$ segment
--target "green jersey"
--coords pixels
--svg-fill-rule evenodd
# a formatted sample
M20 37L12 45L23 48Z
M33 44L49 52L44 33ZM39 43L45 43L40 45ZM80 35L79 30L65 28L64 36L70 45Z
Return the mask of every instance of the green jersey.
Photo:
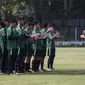
M17 33L18 31L19 37L19 43L18 41L19 45L18 44L19 48L25 48L25 43L26 45L25 38L26 37L25 34L26 34L25 30L21 28L18 26L16 29Z
M55 47L55 41L49 38L48 39L48 47ZM48 33L48 36L51 37L55 35L56 34L52 31Z
M47 38L43 39L42 38L43 46L45 49L47 45ZM43 28L40 32L42 33L40 34L43 34L47 31Z
M8 47L7 45L8 49L17 49L18 45L18 41L19 35L17 31L12 29L10 26L7 30L8 42Z
M2 37L2 33L0 28L0 47L1 49Z
M38 49L42 49L43 45L42 39L36 39L38 40L34 40L33 47L33 48ZM40 30L34 30L33 29L32 34L35 34L40 33L41 34ZM38 36L38 38L39 38L39 37Z
M32 35L32 31L30 30L25 30L27 34L28 35ZM32 43L32 42L28 37L27 39L27 43Z
M32 51L33 53L32 47L33 43L31 39L29 38L28 37L26 41L27 45L27 56L32 56ZM25 30L29 36L30 35L32 34L32 31L30 30Z
M1 30L0 28L0 39L1 45L0 45L2 49L7 48L7 29L6 28L2 28Z

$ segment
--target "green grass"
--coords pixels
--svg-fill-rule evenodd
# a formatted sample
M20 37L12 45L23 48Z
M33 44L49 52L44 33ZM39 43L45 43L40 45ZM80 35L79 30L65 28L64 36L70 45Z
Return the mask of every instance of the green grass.
M57 48L56 51L56 55L55 59L54 66L56 70L53 72L37 73L28 74L26 75L27 74L17 75L0 75L0 85L85 85L85 48ZM47 58L46 56L45 63L45 68L47 68Z

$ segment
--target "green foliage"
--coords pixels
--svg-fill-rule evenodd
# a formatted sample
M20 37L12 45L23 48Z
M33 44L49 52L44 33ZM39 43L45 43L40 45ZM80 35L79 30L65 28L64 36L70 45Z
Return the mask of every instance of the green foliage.
M25 14L27 15L25 16L31 16L35 19L33 20L37 20L37 19L41 21L45 21L46 19L46 21L55 20L59 18L66 18L75 17L82 16L80 17L85 17L85 9L84 11L85 7L85 3L84 3L85 1L83 0L82 1L78 0L66 0L67 2L67 10L64 10L64 0L0 0L0 12L1 16L5 16L5 19L8 15L11 16L9 15L15 16L19 16L21 15L20 11L25 11L23 10L28 9L28 14L24 12L22 13Z

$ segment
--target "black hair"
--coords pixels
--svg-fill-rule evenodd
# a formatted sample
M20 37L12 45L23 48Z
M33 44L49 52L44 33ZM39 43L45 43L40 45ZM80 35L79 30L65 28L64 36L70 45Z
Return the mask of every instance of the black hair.
M52 23L50 23L50 27L56 27L56 24Z
M9 22L11 20L5 19L5 22Z
M23 20L23 18L19 18L18 20Z
M59 29L56 25L55 23L50 23L50 27L54 27L58 32L59 30Z
M46 28L48 25L48 23L46 22L43 23L43 28Z
M34 25L36 25L40 22L37 21L36 20L33 24Z
M0 21L0 26L1 24L2 28L5 28L5 23L2 21Z
M11 23L16 23L17 25L17 21L15 20L11 20Z

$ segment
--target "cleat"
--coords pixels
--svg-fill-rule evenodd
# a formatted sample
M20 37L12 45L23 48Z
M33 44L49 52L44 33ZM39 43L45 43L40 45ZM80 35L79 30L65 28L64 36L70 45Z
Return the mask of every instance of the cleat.
M52 69L50 68L48 68L47 71L52 71Z

